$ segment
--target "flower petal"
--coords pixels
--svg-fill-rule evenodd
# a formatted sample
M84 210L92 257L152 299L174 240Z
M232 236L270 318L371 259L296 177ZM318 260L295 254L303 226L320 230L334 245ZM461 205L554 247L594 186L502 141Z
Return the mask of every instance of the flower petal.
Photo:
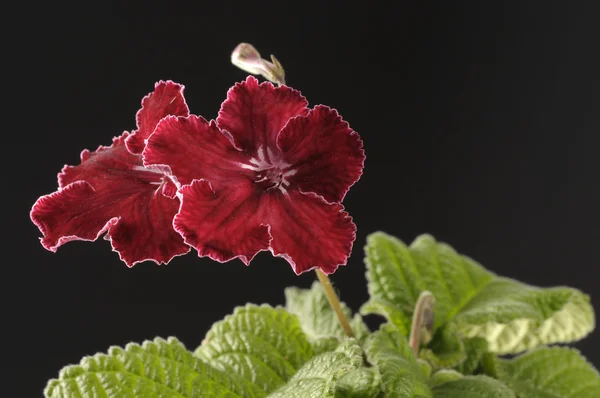
M235 148L230 138L223 134L213 121L209 122L199 116L191 115L187 117L168 116L159 123L155 131L149 138L143 153L144 164L148 166L168 166L163 168L173 175L180 184L185 185L189 184L196 179L208 179L217 190L223 185L229 183L234 179L244 178L250 172L241 166L248 158L244 153Z
M217 119L217 123L221 129L228 131L233 137L237 147L247 152L251 157L257 153L259 147L274 149L277 135L286 124L290 118L300 115L305 115L308 111L306 99L298 91L286 86L274 87L270 82L264 82L259 85L256 78L249 76L244 82L235 84L229 91L226 99L223 103Z
M361 139L339 115L337 111L326 106L316 106L306 117L297 117L289 121L277 138L277 144L283 154L284 162L291 164L290 169L295 171L286 178L305 192L313 192L324 197L328 202L341 202L349 188L360 178L364 164L365 156Z
M184 86L169 80L156 82L154 91L143 98L141 108L136 115L137 129L127 138L126 143L127 149L132 153L139 154L143 151L145 144L144 140L150 136L161 119L168 115L183 116L189 115L189 109L183 96Z
M317 267L327 274L333 273L339 265L346 265L347 259L351 254L353 243L356 237L356 225L340 203L327 203L322 197L312 193L305 193L295 190L291 190L286 194L275 192L267 197L269 203L263 203L261 208L265 210L264 215L271 228L271 234L273 238L271 244L273 254L284 258L291 264L294 271L297 275Z
M222 263L238 257L246 266L259 251L268 250L271 239L268 226L263 223L258 212L261 198L260 192L255 189L250 180L238 180L215 191L207 180L194 180L191 185L185 185L180 189L181 207L174 220L174 227L184 238L185 242L195 248L200 256L207 256Z
M142 165L141 156L130 154L124 144L125 135L115 139L112 147L102 147L96 152L84 152L82 165L72 167L65 167L60 177L62 187L59 191L39 198L32 208L30 216L44 236L41 240L43 246L53 252L64 243L74 240L94 241L105 232L115 251L119 252L121 258L129 267L141 261L151 260L159 264L169 262L173 257L187 253L189 249L181 237L172 227L172 221L179 207L179 199L166 197L163 192L173 192L163 174L155 170L145 169Z

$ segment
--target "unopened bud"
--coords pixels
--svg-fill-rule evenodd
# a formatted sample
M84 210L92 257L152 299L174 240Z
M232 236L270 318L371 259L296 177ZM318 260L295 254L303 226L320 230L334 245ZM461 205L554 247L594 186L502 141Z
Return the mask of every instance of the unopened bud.
M418 298L413 315L411 329L409 339L409 344L413 351L415 357L418 357L420 345L429 343L433 336L433 330L435 319L434 307L435 303L435 299L431 292L427 291L422 291Z
M261 75L268 80L279 85L285 84L285 73L283 67L275 57L271 55L271 62L262 58L260 54L251 44L245 43L241 43L232 51L231 60L232 64L245 71L255 75Z

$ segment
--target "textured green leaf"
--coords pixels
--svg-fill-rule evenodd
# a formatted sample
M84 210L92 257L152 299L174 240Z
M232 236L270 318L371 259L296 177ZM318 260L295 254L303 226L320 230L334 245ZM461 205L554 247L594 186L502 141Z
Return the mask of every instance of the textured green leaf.
M383 397L383 392L381 382L381 377L378 371L372 367L368 368L362 367L348 372L339 379L336 385L335 398L374 398Z
M404 327L399 329L406 334L410 329L411 318L413 310L420 293L425 290L430 291L436 299L434 331L454 316L495 276L472 260L455 252L449 245L436 242L431 235L421 235L408 247L399 239L381 232L377 232L368 236L365 250L366 256L368 287L371 298L375 303L368 302L361 310L362 314L373 313L373 307L390 305L396 310L404 314L402 321ZM388 309L385 311L399 317L398 313Z
M431 392L428 386L420 364L416 360L404 336L391 324L386 324L366 339L364 346L365 353L369 362L378 369L382 378L383 390L387 398L416 397L431 397Z
M466 360L467 356L465 348L456 328L453 324L447 324L437 330L431 342L425 347L420 350L419 357L430 363L433 369L448 368L454 367Z
M290 313L297 315L302 329L313 346L316 353L328 351L335 349L341 340L346 338L345 332L341 326L337 317L330 305L322 285L316 280L310 289L302 289L295 287L285 288L286 308ZM341 303L343 312L351 321L351 326L357 339L361 341L369 334L369 330L363 321L361 316L357 313L353 318L349 308L343 303Z
M516 398L515 393L507 386L501 382L487 376L480 375L478 376L467 376L453 381L449 381L433 388L433 397L438 398Z
M374 314L379 315L387 319L387 321L394 325L403 335L408 336L410 332L410 326L411 320L407 314L412 314L413 309L406 307L403 312L392 303L382 299L370 297L372 298L360 308L360 314L365 315Z
M429 380L429 384L431 388L434 388L445 383L457 380L463 378L463 374L462 374L455 370L451 369L441 369L434 373Z
M481 337L487 339L490 351L501 354L516 353L545 344L576 341L590 333L595 328L595 317L588 296L575 289L565 287L541 288L524 284L508 278L497 278L489 284L461 310L455 319L461 331L468 337Z
M457 366L456 365L455 369L463 374L468 375L472 374L478 369L485 354L488 350L488 344L486 339L475 337L477 338L469 338L463 339L463 344L465 348L466 356L465 360Z
M512 359L497 359L496 364L498 378L508 385L522 398L600 398L600 374L577 350L564 347L541 347Z
M282 308L274 308L267 306L246 305L235 309L233 314L214 324L202 343L195 351L195 355L216 368L229 373L234 373L253 383L265 393L270 393L288 381L304 363L313 356L313 351L303 332L295 315L289 313Z
M540 345L580 340L595 328L595 317L588 296L575 289L565 287L543 288L528 285L506 278L499 278L469 258L458 254L446 244L437 242L429 235L421 235L408 247L397 238L378 232L370 235L365 249L366 255L368 285L371 298L361 309L362 314L376 313L384 316L405 334L409 331L412 312L418 296L424 290L430 291L436 299L434 331L450 321L459 326L459 331L467 337L481 337L487 340L489 350L498 353L517 353Z
M71 365L62 369L58 379L50 380L44 392L46 397L59 398L93 398L118 397L127 398L142 397L147 398L178 397L260 397L265 396L261 391L235 374L227 374L208 365L192 355L179 341L172 337L167 340L158 338L153 341L146 341L141 345L130 343L125 348L111 347L107 354L99 354L83 358L79 365Z
M362 365L362 352L356 340L354 339L347 339L334 351L324 353L311 359L283 386L270 395L269 398L333 398L335 395L337 381L346 373L358 368Z

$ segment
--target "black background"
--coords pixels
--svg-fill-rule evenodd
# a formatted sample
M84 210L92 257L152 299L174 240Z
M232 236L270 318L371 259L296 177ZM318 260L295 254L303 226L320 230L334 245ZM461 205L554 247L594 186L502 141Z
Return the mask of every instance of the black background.
M340 2L209 2L197 1L156 3L141 1L30 5L4 18L16 19L20 26L5 36L10 56L2 62L18 68L7 79L6 97L11 104L5 134L8 183L4 192L11 203L5 223L3 289L5 314L2 328L14 334L7 344L21 353L11 357L15 377L9 379L21 396L38 396L45 384L63 366L112 346L162 336L176 336L193 350L212 323L246 302L283 304L283 288L290 285L308 287L315 277L313 272L297 277L286 262L262 252L248 268L238 261L221 264L189 254L159 268L151 262L128 269L105 241L68 243L53 254L40 247L38 231L27 215L37 197L56 190L56 175L64 164L78 164L80 150L110 144L112 137L135 127L134 116L142 99L159 79L171 79L186 85L185 95L192 112L213 119L230 86L247 75L229 64L230 51L241 41L253 43L265 57L273 52L286 68L288 84L302 91L312 105L323 103L337 109L363 139L368 159L363 177L349 192L344 203L359 228L350 264L331 276L343 299L355 310L367 299L362 250L366 234L380 229L409 241L427 231L496 272L541 286L570 285L590 293L596 308L600 308L598 263L600 110L597 12L589 1L563 7L564 2L498 2L498 6L449 2L399 2L385 6L373 1L358 7ZM576 345L595 363L600 366L600 337L594 334Z

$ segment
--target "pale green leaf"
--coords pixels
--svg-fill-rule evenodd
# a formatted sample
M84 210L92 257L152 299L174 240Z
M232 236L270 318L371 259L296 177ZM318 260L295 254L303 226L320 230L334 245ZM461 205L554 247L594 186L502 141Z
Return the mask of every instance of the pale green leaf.
M288 381L304 363L313 356L313 351L304 333L300 327L297 317L281 308L274 308L267 306L246 305L235 309L233 314L214 324L199 347L195 350L195 355L218 369L230 373L234 373L251 382L266 393L270 393Z
M433 374L429 380L429 384L431 388L434 388L445 383L463 378L463 374L462 374L455 370L451 369L442 369L437 371Z
M501 382L487 376L480 375L478 376L468 376L452 381L446 382L432 389L434 398L516 398L515 393L507 386Z
M337 346L332 338L338 339L338 343L347 337L335 313L332 309L322 286L317 280L312 285L311 289L302 289L295 287L285 288L286 308L290 313L297 315L302 329L317 352L322 352L333 349ZM356 337L360 342L369 334L369 330L363 321L361 316L357 313L353 318L349 308L342 302L342 310L348 319L351 319L351 326Z
M595 327L595 317L588 296L575 289L565 287L541 288L524 284L508 278L497 278L491 282L465 306L455 320L461 331L468 337L481 337L487 339L490 351L501 354L516 353L541 345L562 342L572 342L587 336Z
M365 342L364 347L365 353L369 362L378 369L382 378L383 390L387 398L416 397L431 397L431 392L428 386L420 364L416 360L404 336L391 323L383 326L379 330L368 337Z
M497 277L469 258L458 254L446 244L437 242L429 235L421 235L408 247L395 237L380 232L369 235L366 250L366 256L368 285L371 298L361 309L361 314L376 313L384 316L406 335L410 329L410 319L418 294L427 289L436 298L434 330L451 321L457 324L461 333L468 337L481 337L487 340L489 350L499 354L520 352L540 345L580 340L595 328L595 317L588 296L575 289L565 287L541 288L524 284L510 279Z
M378 371L372 367L368 368L362 367L348 372L339 379L336 386L335 398L374 398L383 397L383 392L381 382L381 377Z
M175 398L188 397L263 397L264 393L235 374L227 374L208 365L192 355L179 341L172 337L167 340L157 338L152 341L146 341L141 345L130 343L125 348L111 347L107 354L99 354L83 358L79 365L68 366L61 370L58 379L50 380L44 392L46 397L59 398L103 398L108 397L131 398L139 397L154 398L171 397Z
M541 347L512 359L498 359L496 363L497 377L508 385L522 398L600 398L600 374L577 350L564 347Z
M355 339L347 339L334 351L324 353L313 358L309 361L290 379L288 383L269 395L269 398L333 398L335 395L337 381L345 374L355 369L359 368L362 364L362 352L358 344Z

